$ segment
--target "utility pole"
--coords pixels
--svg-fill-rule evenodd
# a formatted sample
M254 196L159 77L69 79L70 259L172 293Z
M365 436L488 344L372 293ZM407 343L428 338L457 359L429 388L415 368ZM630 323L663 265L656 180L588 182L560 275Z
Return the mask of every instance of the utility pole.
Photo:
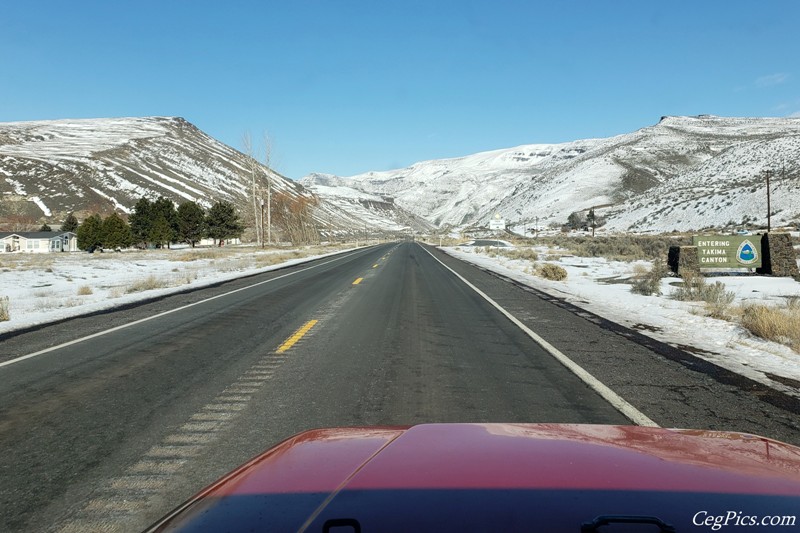
M766 176L767 198L767 232L769 233L771 230L771 206L770 183L770 179L772 172L771 170L766 170L765 174Z

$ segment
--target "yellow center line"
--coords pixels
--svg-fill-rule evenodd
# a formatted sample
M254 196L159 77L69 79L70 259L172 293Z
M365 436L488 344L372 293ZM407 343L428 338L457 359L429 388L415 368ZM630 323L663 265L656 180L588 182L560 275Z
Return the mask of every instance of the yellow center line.
M358 278L351 284L356 285L357 285L361 283L361 280L362 282L364 278Z
M276 351L276 353L282 353L288 350L300 340L303 336L307 334L309 330L317 324L318 320L311 320L304 325L299 329L280 346Z

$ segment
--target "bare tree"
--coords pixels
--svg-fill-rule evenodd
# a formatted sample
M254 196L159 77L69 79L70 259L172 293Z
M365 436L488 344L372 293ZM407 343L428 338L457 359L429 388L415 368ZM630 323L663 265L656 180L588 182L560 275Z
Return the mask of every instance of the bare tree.
M266 132L264 134L264 164L267 169L267 174L266 178L267 186L266 204L267 210L267 240L268 244L272 245L272 183L271 170L270 166L272 153L272 140ZM264 202L263 196L262 199L261 204L263 208ZM263 209L262 210L262 229L263 227Z
M257 242L263 247L265 243L272 244L272 221L273 203L272 199L273 189L273 172L270 167L272 152L272 140L265 131L263 138L263 164L259 162L249 132L243 135L243 147L248 160L251 190L250 199L252 205L253 225ZM264 218L266 210L266 228Z
M263 244L263 224L259 215L261 210L257 192L257 173L260 171L258 162L255 156L251 137L249 132L245 132L242 137L242 141L244 152L247 157L247 163L250 171L251 191L250 199L252 202L253 225L257 244Z
M318 202L316 197L299 194L294 196L284 191L279 191L272 196L272 206L275 217L276 227L280 229L284 237L294 244L310 244L319 242L319 233L313 219L312 213Z

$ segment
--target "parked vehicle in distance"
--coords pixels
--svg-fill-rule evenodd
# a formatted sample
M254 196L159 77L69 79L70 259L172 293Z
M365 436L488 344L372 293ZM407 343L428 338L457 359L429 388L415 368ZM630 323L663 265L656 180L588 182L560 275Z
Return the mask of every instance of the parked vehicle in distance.
M427 424L408 427L369 427L322 429L303 432L283 442L213 484L152 527L151 532L182 531L328 531L332 532L409 531L540 531L549 533L607 531L716 531L727 526L775 526L777 531L795 530L800 502L800 448L762 437L731 432L597 425L541 424Z

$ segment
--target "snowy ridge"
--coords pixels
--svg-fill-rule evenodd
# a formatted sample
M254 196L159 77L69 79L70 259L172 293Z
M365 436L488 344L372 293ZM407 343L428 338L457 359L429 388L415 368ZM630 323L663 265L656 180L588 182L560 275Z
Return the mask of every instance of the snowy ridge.
M766 190L763 171L773 169L773 225L790 224L800 216L800 118L727 118L703 115L698 117L663 117L658 124L627 134L604 139L590 139L558 144L536 144L475 154L467 157L420 162L404 169L367 173L347 178L316 174L303 179L301 183L354 189L394 200L399 206L440 226L456 227L483 226L497 213L520 229L537 221L540 227L563 224L571 213L602 205L598 212L608 219L606 228L611 231L658 232L766 224Z
M178 203L188 200L207 207L219 200L227 200L240 205L247 214L252 211L250 160L242 153L213 139L183 119L170 117L146 117L0 123L0 222L32 225L47 221L59 223L67 213L74 212L81 218L93 213L130 213L136 201L143 195L153 199L163 195ZM412 229L429 229L430 225L377 196L357 191L319 187L319 204L313 214L317 224L324 234L363 232L365 226L377 232L397 232ZM282 192L292 196L311 196L311 191L259 164L256 172L271 177L273 192Z
M341 180L332 175L314 174L306 178L305 186L309 189L322 201L315 215L323 229L323 234L331 233L330 227L335 233L346 227L352 232L371 231L397 233L428 232L434 229L432 224L396 206L392 200L368 193L341 184Z
M190 200L207 207L218 200L241 202L248 196L250 174L247 156L211 138L183 119L168 117L90 119L0 123L0 205L16 204L13 210L29 219L38 220L42 217L62 217L71 210L83 216L90 213L129 212L139 198L165 196L176 202ZM261 165L260 172L270 174L275 189L301 195L302 188Z

